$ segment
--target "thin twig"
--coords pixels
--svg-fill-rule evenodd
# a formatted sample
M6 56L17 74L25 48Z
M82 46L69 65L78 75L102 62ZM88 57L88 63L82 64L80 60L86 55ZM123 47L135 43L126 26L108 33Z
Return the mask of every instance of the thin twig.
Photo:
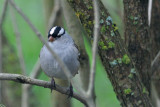
M16 42L17 46L18 56L20 64L21 70L22 70L22 74L24 75L28 74L26 72L26 69L23 55L22 48L21 37L20 39L21 35L18 28L17 22L15 16L15 15L12 8L10 10L12 18L11 16L11 18L13 27L16 37ZM29 102L28 104L29 99L28 101L29 97L29 93L28 95L29 91L26 84L23 84L22 87L22 96L21 107L29 107Z
M22 72L23 75L26 75L26 69L23 55L22 48L21 37L20 39L21 35L18 28L17 22L15 16L15 12L14 14L13 9L10 9L11 14L12 18L11 16L13 28L16 36L16 41L18 54L20 65Z
M68 78L69 82L70 80L69 76L70 77L71 77L71 73L70 72L64 63L58 56L51 48L41 34L35 27L28 18L21 10L13 1L14 0L9 0L9 2L15 9L23 18L35 33L39 39L40 39L43 44L44 42L45 47L46 46L53 56L57 61L60 65L62 69Z
M3 21L5 17L6 12L8 3L8 0L6 0L4 3L1 16L0 19L0 72L1 74L3 70L2 67L2 27ZM2 84L0 81L0 103L2 100Z
M8 0L5 0L3 7L2 12L0 19L0 28L2 28L2 24L5 17L7 8L8 2Z
M41 72L40 71L40 59L38 59L31 72L30 75L31 78L37 78ZM26 89L30 90L32 87L32 85L28 84L26 85Z
M90 98L91 96L94 100L94 89L95 78L96 64L96 60L97 50L98 44L97 46L98 42L99 30L99 12L98 1L97 0L93 0L94 14L94 18L95 22L94 27L94 37L92 51L92 60L90 74L90 78L89 85L87 93L88 93ZM93 103L94 105L91 106L95 106L95 100Z
M40 73L40 60L38 59L31 72L30 77L33 78L37 78Z
M56 19L59 17L57 17L60 12L60 0L54 0L54 7L52 11L51 15L48 22L48 31L54 24L55 26Z
M90 73L90 82L88 91L92 91L91 90L93 91L94 83L95 74L96 64L96 59L97 49L98 45L97 47L98 42L99 30L99 11L98 7L97 0L94 0L94 14L95 18L94 33L94 37L92 51L92 61Z
M148 24L150 27L151 21L152 9L152 2L154 1L150 0L149 0L148 7Z
M151 64L151 71L153 76L155 72L158 71L159 71L160 68L159 63L160 65L160 50L154 59Z
M35 79L25 76L17 74L4 73L0 73L0 80L9 80L17 82L24 84L27 84L34 85L46 88L50 88L49 89L51 88L51 83L46 81ZM59 92L66 95L70 95L69 94L68 88L62 87L56 84L56 88L53 89ZM77 94L78 93L73 93L73 98L77 99L78 100L83 103L83 104L87 106L87 104L83 97L82 96Z
M28 106L29 103L28 104L29 101L29 96L30 98L29 94L28 94L33 85L29 84L24 84L22 90L23 88L22 99L22 107L29 107L29 104ZM40 60L38 59L32 70L30 74L30 78L37 78L40 73L41 73L40 70Z

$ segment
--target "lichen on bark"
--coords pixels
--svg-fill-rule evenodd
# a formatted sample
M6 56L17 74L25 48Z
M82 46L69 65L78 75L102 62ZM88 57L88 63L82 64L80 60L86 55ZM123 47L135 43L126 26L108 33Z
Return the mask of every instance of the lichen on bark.
M126 48L125 47L124 43L119 34L117 26L113 22L109 14L102 3L99 0L100 16L100 30L101 28L100 37L98 51L99 54L103 64L105 68L109 78L112 83L115 92L122 106L126 107L127 106L134 107L132 106L146 107L150 107L152 106L150 102L149 98L147 94L143 93L143 87L144 87L140 79L139 74L134 66L133 62ZM79 19L85 30L88 34L91 42L93 37L94 12L93 14L92 1L90 0L68 0L70 6L74 9L75 13ZM121 62L124 55L127 55L131 62L126 64ZM112 43L112 48L106 48L109 46L108 42ZM135 69L135 73L129 72L132 70L130 69ZM132 78L129 78L129 74L130 76L132 73Z
M124 9L125 35L125 42L127 46L129 52L134 62L136 67L138 70L143 83L147 88L149 91L150 89L150 70L151 56L150 52L151 48L150 42L150 38L148 30L148 26L147 21L148 21L147 16L147 3L149 3L145 0L123 0L124 4Z

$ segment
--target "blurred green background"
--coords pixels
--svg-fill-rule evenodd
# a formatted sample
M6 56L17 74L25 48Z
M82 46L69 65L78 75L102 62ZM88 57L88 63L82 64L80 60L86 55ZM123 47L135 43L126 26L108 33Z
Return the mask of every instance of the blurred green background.
M29 75L34 65L39 57L40 50L43 44L40 41L27 24L21 17L17 12L15 12L16 18L16 19L21 36L22 48L27 71L27 75ZM116 97L111 84L105 71L99 59L97 63L96 76L95 88L96 94L96 99L97 107L107 107L105 106L112 107L120 107L120 104ZM15 0L16 3L28 17L38 30L47 38L44 9L43 0ZM50 90L42 87L33 86L32 90L35 95L34 100L33 98L31 102L36 102L36 104L40 107L51 107L51 95ZM3 25L3 28L9 42L13 47L16 51L17 50L16 45L16 41L15 37L11 20L11 14L9 10L9 9L13 9L9 4L9 7L7 11L6 18ZM116 14L115 10L117 9L122 10L122 5L119 7L116 6L116 1L118 0L103 0L104 3L111 14L112 18L113 16L113 22L114 20L117 24L121 33L121 35L123 35L123 31L122 22L121 18ZM78 101L73 98L72 97L73 106L76 107L83 107L83 105ZM46 80L51 80L42 72L40 76L39 75L39 79ZM90 56L91 51L90 47L87 46L87 42L85 42L87 48L87 52L88 52ZM0 10L2 10L4 0L0 0ZM12 65L8 66L12 68ZM55 92L51 93L54 94L54 93Z

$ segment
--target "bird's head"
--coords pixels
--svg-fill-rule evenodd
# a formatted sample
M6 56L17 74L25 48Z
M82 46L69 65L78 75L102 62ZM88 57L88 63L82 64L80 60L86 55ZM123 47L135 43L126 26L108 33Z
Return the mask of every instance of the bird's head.
M55 40L59 38L65 34L65 32L64 28L58 26L54 26L56 27L51 28L48 33L48 40L49 42L53 42Z

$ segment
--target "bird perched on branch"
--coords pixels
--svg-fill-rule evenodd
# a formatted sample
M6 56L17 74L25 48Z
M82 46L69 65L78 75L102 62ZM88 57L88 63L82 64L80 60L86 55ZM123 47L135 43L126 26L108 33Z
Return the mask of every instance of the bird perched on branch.
M48 33L48 44L59 57L64 63L69 70L71 75L69 78L71 78L75 76L78 72L79 66L80 65L79 62L78 57L79 59L79 52L73 40L69 34L64 30L64 28L58 26L54 26L56 27L51 28ZM40 61L41 67L47 76L51 77L51 93L54 87L55 88L56 88L54 78L65 79L63 80L67 79L67 77L65 73L62 69L60 65L57 60L53 57L51 53L47 48L45 45L44 45L41 50L40 55ZM70 85L70 90L69 97L73 95L73 89L71 83Z

